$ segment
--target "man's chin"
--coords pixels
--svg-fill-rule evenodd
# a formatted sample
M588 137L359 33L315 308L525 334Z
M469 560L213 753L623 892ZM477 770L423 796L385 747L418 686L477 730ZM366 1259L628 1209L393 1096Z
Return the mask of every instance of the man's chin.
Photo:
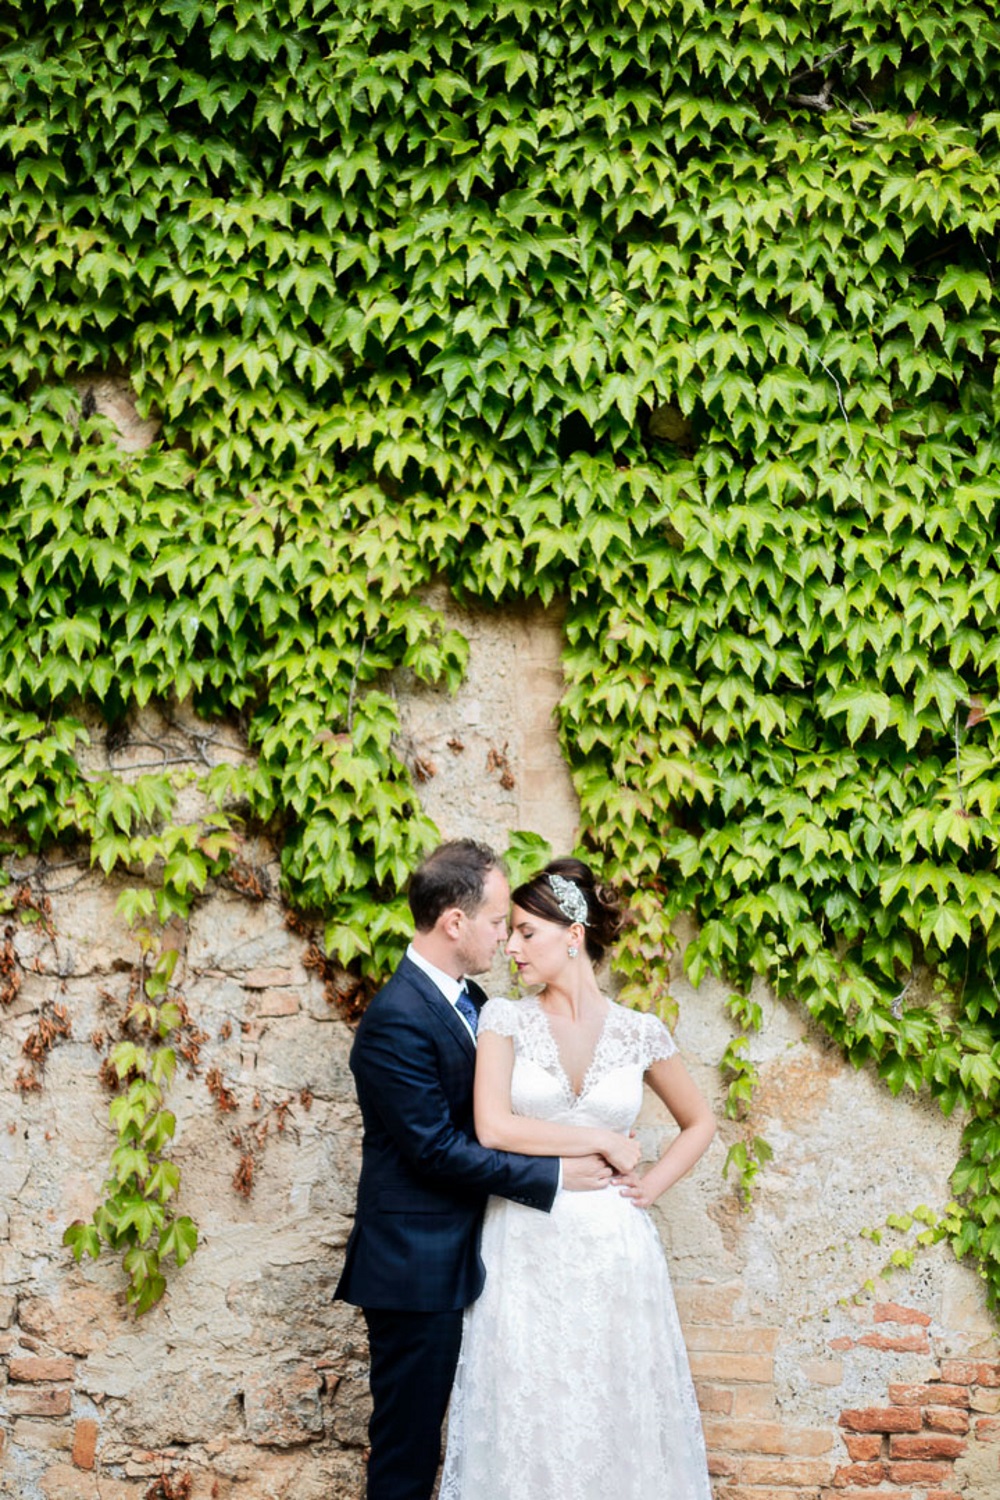
M488 972L492 965L494 956L492 952L485 956L481 953L462 954L458 955L462 968L463 976L476 976Z

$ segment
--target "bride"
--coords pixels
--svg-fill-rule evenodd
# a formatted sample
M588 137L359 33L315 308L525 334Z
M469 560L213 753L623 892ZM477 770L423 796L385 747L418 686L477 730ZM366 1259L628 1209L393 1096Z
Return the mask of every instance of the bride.
M711 1500L700 1418L662 1249L647 1208L699 1160L716 1130L709 1106L686 1071L667 1030L656 1017L618 1007L599 990L593 970L621 925L618 909L583 862L562 858L513 892L512 934L507 949L525 985L541 987L532 999L489 1001L479 1019L475 1091L476 1134L486 1146L538 1155L568 1156L601 1152L624 1176L624 1185L592 1193L560 1193L548 1216L504 1199L490 1199L482 1235L486 1290L465 1314L461 1355L452 1397L440 1500ZM639 1111L644 1079L667 1106L681 1130L660 1159L640 1179L632 1172L640 1151L630 1132Z

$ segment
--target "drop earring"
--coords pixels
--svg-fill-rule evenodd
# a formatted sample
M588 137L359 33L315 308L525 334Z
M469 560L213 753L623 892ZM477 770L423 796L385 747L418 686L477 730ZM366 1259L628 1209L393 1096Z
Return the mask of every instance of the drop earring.
M567 950L568 957L572 959L576 958L578 955L578 947L575 945L570 945Z

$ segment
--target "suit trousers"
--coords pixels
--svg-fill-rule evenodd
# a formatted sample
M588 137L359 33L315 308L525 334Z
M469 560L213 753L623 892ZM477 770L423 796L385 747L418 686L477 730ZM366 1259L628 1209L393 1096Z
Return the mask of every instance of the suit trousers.
M364 1309L370 1348L370 1384L374 1408L369 1426L370 1451L366 1492L367 1500L430 1500L441 1453L441 1431L460 1352L463 1314L461 1309L438 1312L422 1312Z

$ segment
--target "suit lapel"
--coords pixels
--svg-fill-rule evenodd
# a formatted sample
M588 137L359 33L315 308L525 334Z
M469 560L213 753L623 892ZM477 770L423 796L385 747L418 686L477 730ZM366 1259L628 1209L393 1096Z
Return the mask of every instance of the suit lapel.
M399 971L426 1002L433 1012L435 1023L448 1031L467 1053L471 1060L475 1059L475 1045L462 1018L429 977L416 965L404 956ZM476 986L474 997L477 1006L481 1004L481 993Z

